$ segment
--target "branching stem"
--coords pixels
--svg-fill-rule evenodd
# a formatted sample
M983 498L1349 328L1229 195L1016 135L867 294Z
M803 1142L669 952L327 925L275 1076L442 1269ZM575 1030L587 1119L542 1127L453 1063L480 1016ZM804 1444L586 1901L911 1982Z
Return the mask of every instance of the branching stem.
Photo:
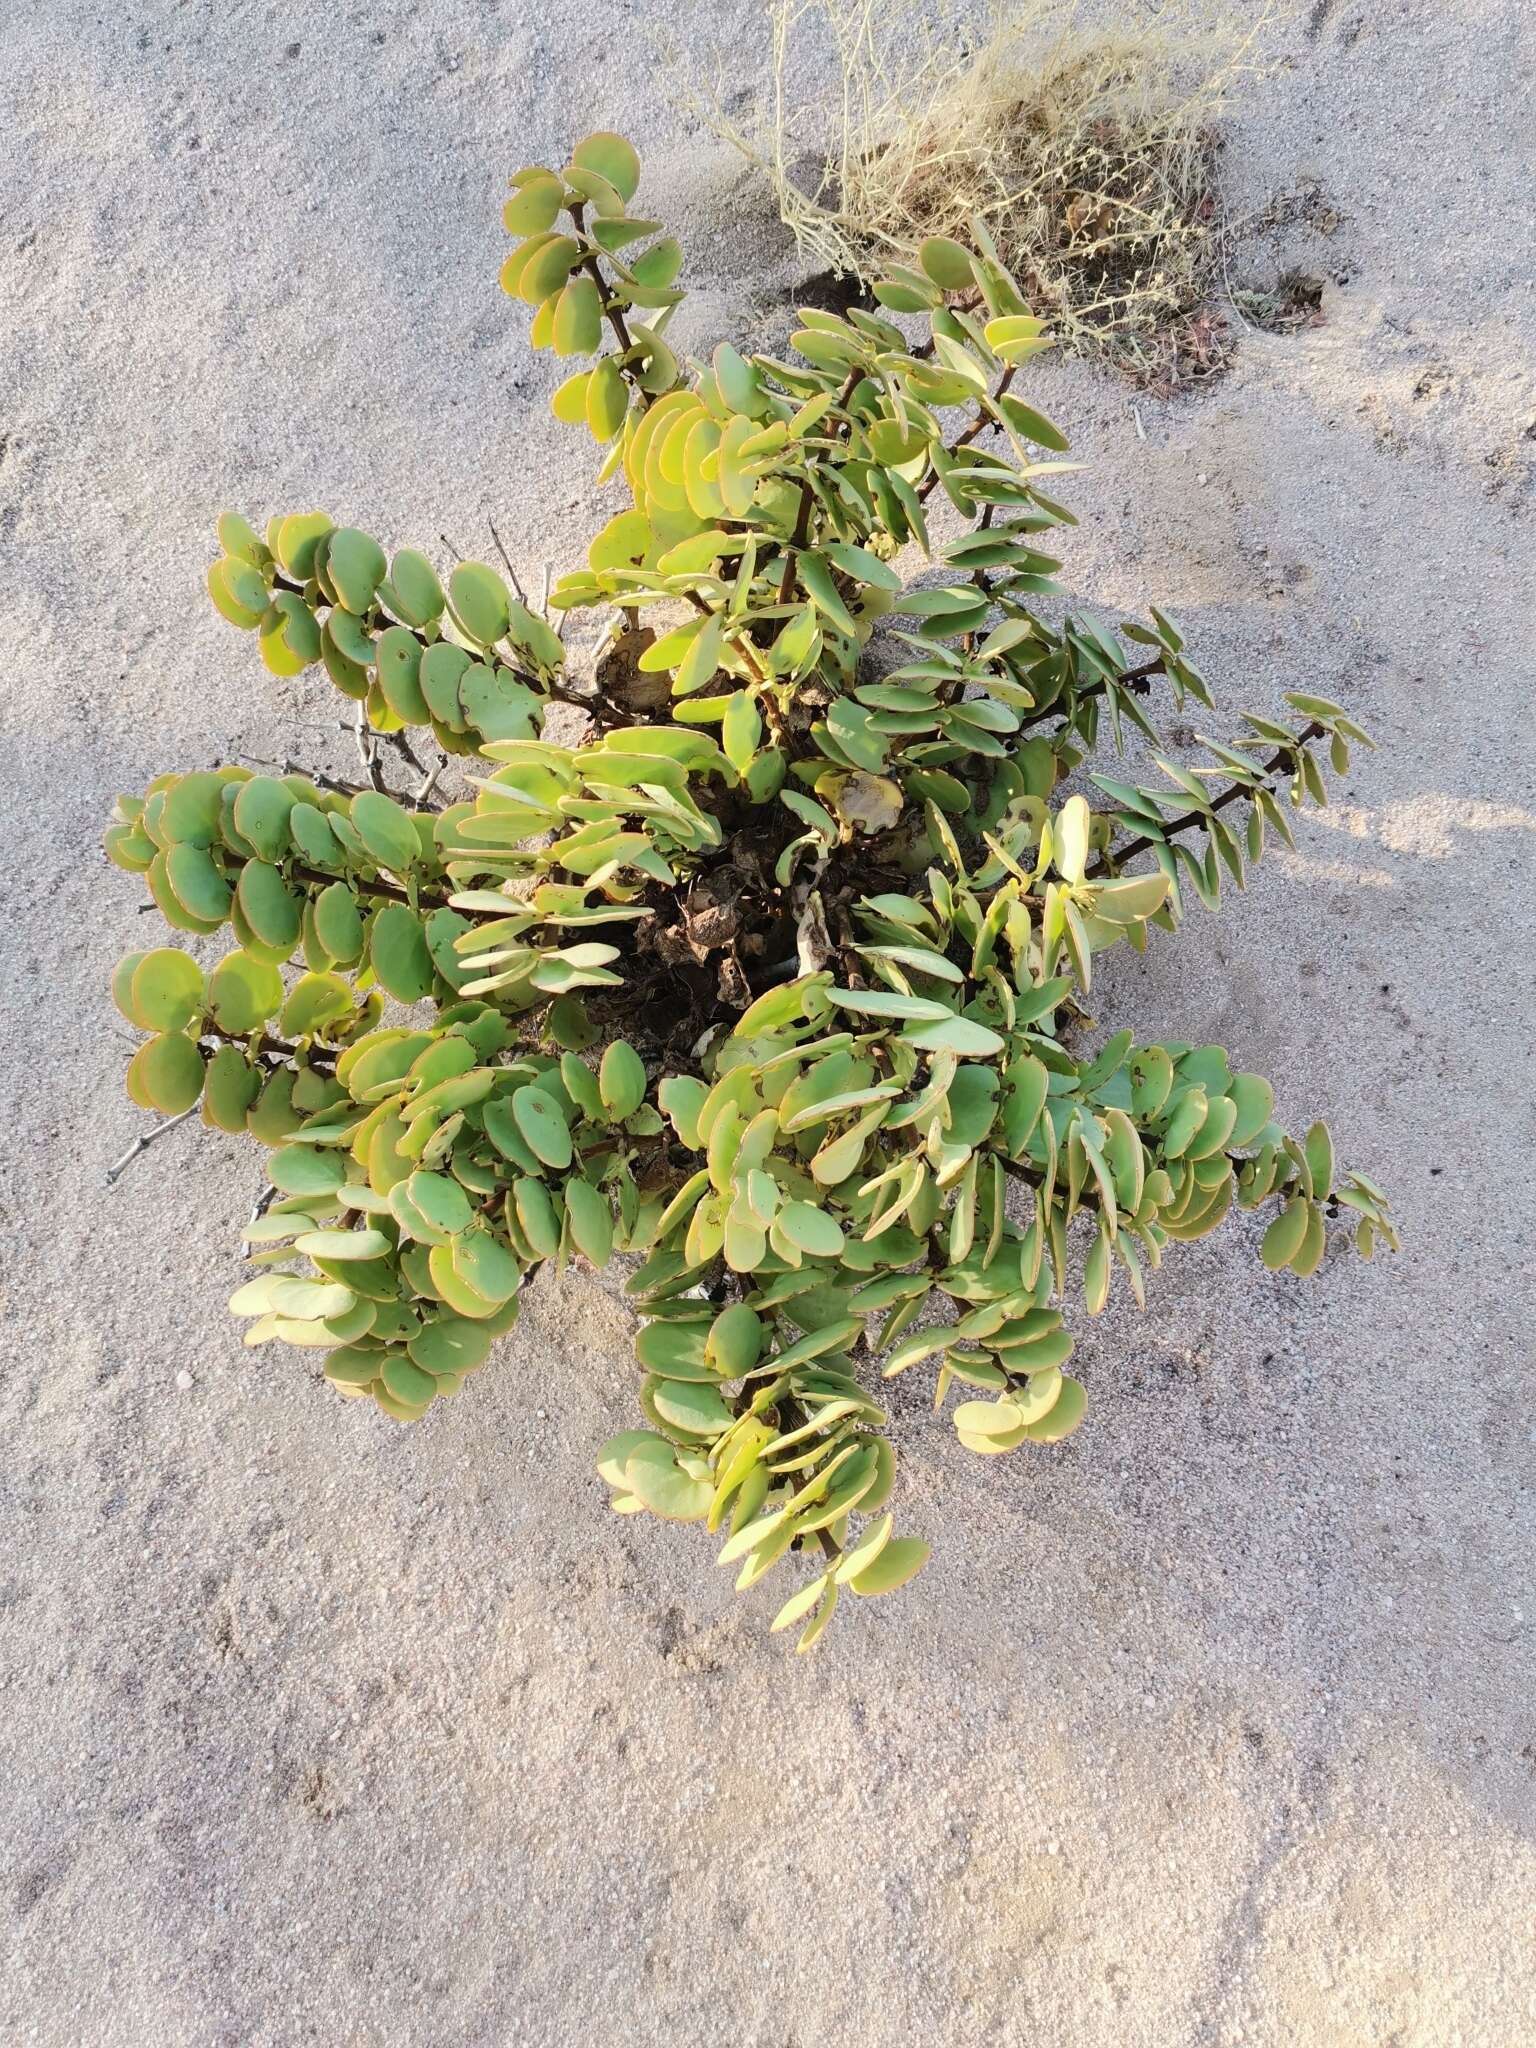
M597 250L589 246L578 265L593 279L602 300L604 313L623 357L627 358L634 350L635 345L621 309L611 298L608 283L603 274ZM584 238L584 203L579 203L570 209L577 235ZM652 401L652 395L640 389L636 380L628 371L623 360L618 366L638 391L642 404L648 407Z
M301 1049L297 1046L261 1033L232 1033L206 1019L201 1026L200 1036L241 1047L261 1058L273 1058L279 1063L299 1064ZM334 1051L312 1046L304 1049L304 1064L322 1072L333 1066L337 1056Z
M104 1180L105 1186L112 1187L135 1160L155 1143L194 1114L200 1106L199 1102L160 1123L148 1132L138 1136L122 1155L105 1171Z
M1107 852L1086 871L1086 880L1098 880L1117 873L1125 862L1170 837L1202 826L1212 813L1222 810L1245 797L1252 798L1256 785L1248 782L1232 782L1206 807L1190 809L1172 819L1162 829L1160 840L1143 834ZM1261 777L1264 781L1295 761L1299 749L1325 734L1327 728L1315 720L1309 722L1290 743L1277 749L1262 766Z
M809 524L814 501L814 489L808 477L801 483L801 494L786 556L778 594L778 603L788 604L794 588L797 553L806 546L809 536ZM860 365L850 371L837 401L837 409L844 412L865 373ZM838 422L839 438L846 436L850 422L845 417Z
M266 1213L278 1196L277 1187L270 1182L258 1196L248 1217L237 1255L243 1260L250 1255L249 1231Z
M334 794L350 797L364 793L364 786L347 782L289 759L278 762L242 753L234 757L238 762L283 776L298 774L304 777L318 788Z
M1116 679L1117 686L1127 689L1138 695L1146 694L1151 678L1166 672L1166 656L1159 656L1135 668L1123 671ZM1063 711L1058 699L1044 709L1021 719L1020 732L1058 718L1066 725L1071 724L1072 711ZM1110 686L1105 680L1100 679L1077 690L1074 694L1074 705L1103 695Z
M979 407L976 418L969 428L959 435L946 451L950 458L970 444L996 423ZM1016 373L1016 366L1009 366L1003 373L992 396L993 403L1006 394ZM942 479L936 468L916 494L920 502L925 502Z

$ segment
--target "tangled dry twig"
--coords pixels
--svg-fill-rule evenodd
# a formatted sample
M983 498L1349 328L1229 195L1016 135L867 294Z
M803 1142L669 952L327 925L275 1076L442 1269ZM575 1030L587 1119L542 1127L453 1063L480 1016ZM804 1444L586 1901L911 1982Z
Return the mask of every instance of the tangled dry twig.
M1216 275L1220 225L1213 188L1218 117L1238 86L1260 68L1255 52L1270 10L1240 28L1220 0L1167 0L1109 31L1077 0L994 0L980 18L932 0L770 0L772 96L760 119L744 122L728 111L730 72L683 88L692 109L769 177L783 219L806 250L837 272L868 279L911 255L926 235L959 235L977 217L987 222L1008 264L1065 347L1106 360L1147 384L1186 380L1187 324L1205 303ZM832 90L809 83L832 76Z

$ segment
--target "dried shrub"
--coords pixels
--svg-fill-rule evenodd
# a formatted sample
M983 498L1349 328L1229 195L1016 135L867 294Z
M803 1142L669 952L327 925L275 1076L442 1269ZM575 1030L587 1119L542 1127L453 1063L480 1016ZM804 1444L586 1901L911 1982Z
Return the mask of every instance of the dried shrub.
M990 7L981 20L929 0L770 0L773 87L768 113L750 125L730 113L737 67L722 61L707 85L678 63L686 102L770 178L782 217L808 252L830 269L872 281L892 261L909 263L927 235L964 236L970 220L983 220L1029 302L1068 349L1105 360L1142 382L1165 386L1209 374L1228 354L1200 315L1218 271L1217 122L1233 90L1256 70L1254 50L1268 10L1239 31L1228 7L1176 0L1108 30L1074 0L1015 0Z

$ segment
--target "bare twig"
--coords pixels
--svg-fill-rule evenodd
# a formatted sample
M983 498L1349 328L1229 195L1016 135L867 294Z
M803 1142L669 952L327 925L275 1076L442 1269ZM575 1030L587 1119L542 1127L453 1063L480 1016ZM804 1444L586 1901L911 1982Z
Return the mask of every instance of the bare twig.
M615 613L610 616L589 655L594 674L626 625L621 614Z
M105 1171L104 1182L107 1187L113 1186L136 1158L169 1132L192 1116L201 1104L195 1103L187 1109L167 1119L148 1132L140 1135L118 1159Z
M365 703L358 701L353 727L358 752L373 791L388 793L378 759L376 737L367 723Z
M265 1215L277 1197L278 1191L275 1186L269 1183L258 1197L247 1219L245 1230L239 1245L238 1255L242 1260L250 1256L250 1242L248 1234L251 1227Z
M377 734L375 744L381 741L393 748L418 773L426 773L425 764L418 756L402 731L389 731Z
M234 757L243 764L265 769L280 775L298 774L305 777L319 788L339 795L352 796L362 793L362 785L347 782L292 760L274 761L240 752Z
M273 1037L260 1030L243 1034L229 1032L206 1018L201 1025L201 1037L237 1046L259 1059L299 1064L301 1050L299 1046ZM303 1049L303 1064L324 1072L335 1064L337 1053L312 1043Z
M488 518L487 523L494 544L503 562L510 583L519 601L526 606L527 597L496 527Z

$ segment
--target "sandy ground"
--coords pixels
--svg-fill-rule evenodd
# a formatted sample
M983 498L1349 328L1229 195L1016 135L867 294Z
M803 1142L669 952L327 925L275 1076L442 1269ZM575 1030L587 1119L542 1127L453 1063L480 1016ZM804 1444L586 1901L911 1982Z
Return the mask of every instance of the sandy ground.
M611 1520L590 1454L630 1414L623 1315L595 1280L548 1284L477 1393L410 1433L339 1404L295 1353L245 1353L224 1308L258 1155L189 1125L106 1197L101 1170L137 1131L106 973L147 929L96 845L110 791L238 752L344 760L326 686L273 684L200 595L214 511L319 504L393 538L484 548L489 514L523 564L572 564L598 517L588 458L547 415L552 375L495 289L503 177L595 124L627 125L695 265L687 338L782 336L796 267L732 160L669 113L629 8L382 0L366 8L11 0L0 50L0 606L5 625L4 1465L0 1465L0 2035L17 2044L749 2044L1042 2043L1054 2048L1513 2048L1536 2037L1531 1365L1536 339L1530 152L1536 20L1527 0L1322 0L1281 39L1288 63L1235 129L1228 162L1238 210L1311 189L1327 202L1245 255L1250 282L1292 259L1326 277L1325 324L1290 338L1244 335L1235 374L1202 398L1142 403L1086 370L1042 370L1038 390L1087 458L1072 581L1103 609L1170 603L1229 703L1272 706L1286 685L1343 697L1381 738L1337 804L1226 913L1115 976L1116 1006L1146 1034L1219 1035L1396 1193L1407 1243L1396 1263L1333 1263L1310 1285L1264 1275L1242 1226L1172 1262L1142 1323L1113 1313L1084 1342L1092 1422L1058 1453L980 1464L911 1399L899 1410L908 1522L940 1545L912 1592L842 1618L815 1660L789 1658L693 1533ZM752 48L747 9L705 18Z

